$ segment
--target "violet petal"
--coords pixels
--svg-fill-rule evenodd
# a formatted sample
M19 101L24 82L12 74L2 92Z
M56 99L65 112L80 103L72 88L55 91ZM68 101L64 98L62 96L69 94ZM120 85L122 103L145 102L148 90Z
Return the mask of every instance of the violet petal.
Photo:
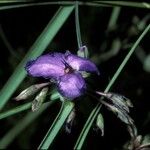
M61 77L60 80L60 81L57 86L58 88L58 90L62 96L67 97L65 98L73 99L80 96L84 93L86 89L86 85L84 80L80 74L78 73L70 73L72 74L67 74Z
M74 69L78 71L94 72L96 72L98 75L99 73L99 72L95 64L91 61L85 58L80 57L72 54L68 52L65 54L65 59L68 64Z
M32 60L27 63L25 67L25 68L29 75L30 75L34 77L39 77L50 78L57 79L61 76L64 75L64 70L65 66L63 62L64 62L64 54L60 53L54 53L50 54L47 54L39 57L35 60Z

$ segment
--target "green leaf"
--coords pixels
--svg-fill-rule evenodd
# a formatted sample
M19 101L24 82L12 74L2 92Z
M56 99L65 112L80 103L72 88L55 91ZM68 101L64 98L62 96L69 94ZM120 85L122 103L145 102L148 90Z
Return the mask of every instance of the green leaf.
M31 109L32 103L30 102L25 104L24 104L20 106L16 107L5 112L0 113L0 119L4 119L5 118L16 114L19 113L28 109ZM55 92L51 95L50 100L52 101L57 100L59 97L59 93L57 92Z
M25 73L24 67L27 61L32 58L32 59L42 54L42 53L47 47L53 39L57 33L69 16L73 10L75 8L72 6L63 6L65 7L60 7L59 9L51 20L38 38L28 52L24 58L13 73L12 75L2 89L0 93L0 109L2 109L7 102L11 96L15 91L19 85L23 80L26 76L26 71Z
M145 29L138 39L137 40L129 51L128 53L119 67L109 83L105 90L105 92L108 92L111 88L114 83L120 74L121 72L124 68L131 56L141 41L148 32L150 28L150 23Z
M88 133L89 133L89 131L94 121L100 110L101 106L99 103L92 111L85 124L80 134L74 147L74 149L81 149Z
M44 110L48 108L54 101L52 101L48 103L43 105L39 111L33 112L29 112L23 119L16 123L16 125L6 133L7 134L3 136L0 141L0 149L6 149L9 144L11 144L12 141L20 134L21 134L22 131L32 122L41 114L42 114Z
M150 28L150 23L145 29L143 32L134 44L128 53L119 67L113 76L106 88L104 92L104 93L109 91L112 87L116 80L120 74L121 72L124 68L131 56L135 50L136 48L144 37L148 32ZM87 136L87 134L88 134L91 127L96 117L100 110L101 106L100 104L97 104L97 105L93 110L87 120L79 136L79 138L78 138L76 143L74 149L81 149ZM98 106L100 105L100 107Z
M75 6L75 19L76 31L77 39L78 47L79 49L82 45L81 34L80 29L79 16L79 6L78 1L76 1Z
M2 3L3 4L7 4L12 3L10 4L15 3L21 2L19 3L23 2L27 2L27 0L1 0L0 3L1 4Z
M99 7L112 7L116 6L123 7L127 6L128 7L139 8L150 9L150 3L144 2L137 2L121 1L98 1L86 2L78 1L78 5L88 6ZM55 1L51 2L27 2L22 4L18 3L19 4L15 3L11 5L6 4L8 3L5 4L4 2L5 5L0 6L0 10L4 10L18 8L30 7L35 6L33 7L38 6L42 6L53 5L66 6L75 5L76 1Z
M110 19L108 25L107 29L110 30L112 30L114 27L115 29L115 27L117 23L117 21L119 17L121 9L120 7L114 7L112 11Z
M96 3L108 5L113 6L122 6L120 7L125 6L130 7L141 8L145 8L150 9L150 3L142 2L136 2L122 1L93 1Z
M64 101L64 103L63 103L59 113L53 123L45 136L40 145L38 148L39 149L48 149L54 140L56 136L59 132L67 118L73 109L74 107L74 103L73 103L69 101Z
M24 104L20 106L16 107L5 112L0 113L0 119L4 119L5 118L16 114L31 108L31 102Z
M143 67L143 69L149 73L150 73L150 53L149 56L148 54L144 60Z

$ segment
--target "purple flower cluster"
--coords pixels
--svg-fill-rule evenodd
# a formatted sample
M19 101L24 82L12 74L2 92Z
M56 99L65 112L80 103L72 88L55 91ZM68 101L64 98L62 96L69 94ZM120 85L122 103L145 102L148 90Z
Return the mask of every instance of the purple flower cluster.
M42 77L46 79L51 79L55 81L57 87L60 94L65 97L71 99L73 99L80 96L85 92L86 88L86 84L84 79L82 75L82 72L97 72L95 73L99 74L99 72L95 64L89 60L85 58L84 58L71 54L68 50L65 54L61 53L56 53L58 52L48 54L41 56L34 60L29 61L26 65L25 68L29 75L33 76L34 77Z

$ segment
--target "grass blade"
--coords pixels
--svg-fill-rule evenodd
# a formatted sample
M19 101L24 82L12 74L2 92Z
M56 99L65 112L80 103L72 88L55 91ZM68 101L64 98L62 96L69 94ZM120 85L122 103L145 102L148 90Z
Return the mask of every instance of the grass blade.
M150 23L145 29L143 32L134 44L128 53L119 67L109 83L105 90L105 92L108 92L109 91L116 80L117 78L118 77L125 66L133 53L141 41L148 32L150 29Z
M118 6L122 7L125 6L130 7L141 8L145 8L150 9L150 3L144 2L136 2L122 1L93 1L100 4L103 4L113 6Z
M23 106L19 106L17 107L12 109L5 112L0 113L0 120L13 115L21 112L31 108L31 104L33 103L30 102L28 103L21 105Z
M77 1L75 4L75 19L76 33L77 37L78 49L82 46L84 45L82 45L81 34L80 29L79 16L79 6Z
M5 112L0 113L0 120L5 118L19 113L28 109L31 109L32 102L31 102L24 104L20 106L16 107ZM55 92L51 95L50 100L52 101L57 100L59 97L59 93L57 92Z
M80 134L74 147L74 149L81 149L88 133L93 123L101 108L101 106L99 103L92 111L85 124Z
M114 7L112 11L110 19L108 25L107 29L109 30L114 28L116 26L117 22L118 19L120 14L121 8L119 7Z
M128 53L119 67L116 72L107 86L105 90L105 92L108 92L111 88L118 77L125 66L133 53L134 52L136 48L144 37L148 32L150 29L150 24L149 24L137 40L134 44L133 46ZM87 120L83 128L75 145L74 149L81 149L87 136L87 134L88 134L91 127L94 121L100 110L101 106L102 105L98 104L97 105L93 110Z
M70 113L73 109L74 107L74 103L73 103L69 101L65 101L64 104L63 103L59 113L53 123L45 136L40 145L38 148L39 149L48 149L54 140L56 136L59 132L67 118Z
M144 2L134 2L120 1L122 2L118 1L100 1L86 2L78 1L78 4L81 5L87 6L100 7L112 7L117 6L122 7L126 6L128 7L139 8L150 9L150 3ZM0 10L14 9L19 8L29 7L36 6L40 6L55 5L59 5L68 6L75 5L76 1L54 1L50 2L28 2L21 4L15 4L0 6Z
M7 133L0 141L0 149L4 149L8 147L9 143L10 145L11 143L17 136L19 134L32 122L46 109L51 105L53 101L50 102L46 104L42 104L44 105L36 112L30 112L18 123L9 131Z
M8 50L13 57L19 60L19 56L15 51L8 40L6 36L4 31L3 30L2 26L0 24L0 37Z
M35 42L19 65L18 65L16 69L12 75L2 89L0 93L0 110L2 109L16 89L26 76L26 73L24 69L25 64L29 59L34 58L38 56L45 50L48 45L52 40L55 36L61 27L67 19L73 10L74 8L74 6L63 6L65 7L60 7L52 19L48 24L44 30Z
M16 3L21 2L19 3L23 2L27 2L27 0L1 0L0 3L1 4L7 4L12 3Z

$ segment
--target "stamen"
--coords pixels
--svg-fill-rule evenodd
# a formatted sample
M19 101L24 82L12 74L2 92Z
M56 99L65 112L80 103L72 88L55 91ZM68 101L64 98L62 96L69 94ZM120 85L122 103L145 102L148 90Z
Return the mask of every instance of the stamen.
M72 67L63 59L62 63L65 65L64 73L66 74L71 73L74 71Z
M66 74L70 72L70 69L69 68L65 68L64 71Z

